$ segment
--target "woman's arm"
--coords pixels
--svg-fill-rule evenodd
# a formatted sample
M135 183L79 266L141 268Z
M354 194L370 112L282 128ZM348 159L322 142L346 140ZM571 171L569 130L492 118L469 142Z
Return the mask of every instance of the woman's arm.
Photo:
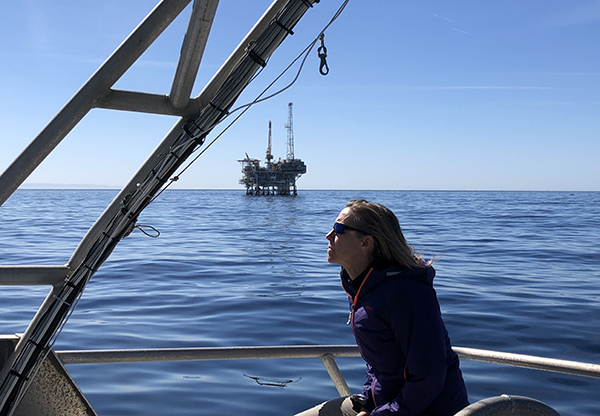
M372 396L372 385L375 378L373 371L371 366L367 362L366 380L363 386L363 392L361 395L364 401L362 405L364 409L370 411L375 408L375 403Z
M411 282L407 296L402 298L402 302L393 302L388 310L389 314L389 321L399 346L406 356L406 366L404 370L405 383L399 394L393 401L376 408L371 412L371 416L396 415L418 415L423 413L443 389L447 370L446 357L446 334L435 292L432 288L418 282Z

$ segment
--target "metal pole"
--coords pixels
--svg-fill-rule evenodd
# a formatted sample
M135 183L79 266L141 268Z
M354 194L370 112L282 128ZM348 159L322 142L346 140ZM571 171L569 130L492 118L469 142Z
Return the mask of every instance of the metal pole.
M268 27L279 11L286 5L289 0L274 0L267 10L238 46L205 87L198 97L202 107L206 106L211 98L212 99L215 93L222 83L224 79L243 56L246 52L246 49L253 40Z
M352 394L342 374L337 365L333 356L329 354L327 354L320 357L333 383L341 397L345 397Z
M164 30L181 12L188 5L191 0L163 0L155 8L70 100L7 169L0 177L0 207L25 180L67 135L110 89L114 84L133 64Z
M172 85L171 91L169 95L174 108L181 110L185 109L187 106L207 41L217 8L219 0L195 0L192 9L177 68Z
M452 347L461 359L508 365L519 367L574 375L595 378L600 378L600 365L584 363L526 355L459 347Z
M173 127L158 146L140 168L130 181L115 198L88 232L75 251L68 263L68 267L72 269L78 266L91 247L105 229L107 223L111 221L117 211L121 209L121 203L125 197L137 189L137 185L150 173L155 166L155 162L167 153L183 129L186 122L182 117ZM200 108L205 107L225 81L235 66L246 52L246 48L251 39L255 39L266 29L288 0L275 0L269 8L242 41L205 87L196 99Z
M358 347L351 345L315 345L313 346L284 346L250 347L204 348L162 349L130 350L63 351L56 353L65 364L88 364L126 362L181 361L206 360L220 360L264 358L303 358L328 356L333 357L360 357ZM507 365L594 378L600 378L600 365L502 352L459 347L452 347L462 360L470 360Z
M336 345L330 346L319 345L313 346L281 346L247 347L187 348L165 349L116 350L74 351L61 351L56 353L64 364L84 364L117 363L177 361L202 361L248 359L300 358L314 358L326 355L333 357L360 357L357 346Z
M152 94L112 89L104 95L101 101L97 103L96 107L124 111L133 111L145 113L181 116L181 114L173 108L167 95Z
M25 332L19 336L19 340L14 350L4 364L4 365L0 371L0 381L5 380L8 374L10 374L11 366L9 363L13 363L14 357L18 356L23 349L25 345L22 341L25 339L28 339L33 329L32 325L29 325ZM32 322L42 316L46 311L51 301L59 290L56 286L53 286L41 306L32 320Z

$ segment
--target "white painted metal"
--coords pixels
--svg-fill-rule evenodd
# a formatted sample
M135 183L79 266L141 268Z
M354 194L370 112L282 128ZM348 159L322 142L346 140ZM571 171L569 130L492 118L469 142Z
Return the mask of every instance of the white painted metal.
M15 349L0 372L0 414L10 416L26 391L28 381L43 362L44 355L51 346L89 280L110 254L118 242L133 230L138 216L192 152L204 142L206 135L222 120L252 77L277 48L312 4L312 0L276 0L247 37L253 42L242 42L242 46L236 50L194 102L201 104L195 113L180 120L88 232L66 266L66 277L61 284L55 285L18 343ZM4 202L91 108L104 105L146 111L157 109L168 112L168 98L125 91L114 91L110 88L188 3L190 0L163 0L71 100L0 178L0 183L9 184L4 189L0 188L0 202ZM183 68L176 77L175 92L180 93L192 85L184 69L191 70L200 57L191 40L182 54ZM192 39L196 30L193 24L188 34ZM144 98L152 97L146 104L142 102Z
M359 357L358 347L350 345L332 345L328 346L320 345L313 346L307 345L299 346L280 346L246 347L192 348L119 350L65 351L56 352L64 365L76 364L122 363L141 362L230 360L247 359L299 358L315 358L327 355L333 357Z
M345 380L334 358L331 354L325 354L320 357L333 383L337 390L340 397L345 397L351 395L352 393Z
M190 2L190 0L163 0L156 7L70 100L9 167L0 177L0 207L66 136L102 98L116 82L133 64Z
M188 105L192 90L208 37L217 8L219 0L195 0L184 40L180 57L169 96L175 109L184 110Z
M310 346L299 346L237 347L215 348L148 349L142 350L107 350L85 351L67 351L57 352L57 355L65 365L76 364L123 363L134 362L187 361L234 360L240 359L311 358L320 358L337 390L342 398L352 393L335 361L335 357L360 357L358 347L351 345L322 345ZM583 363L493 351L454 347L454 350L462 360L472 360L534 369L538 370L596 378L600 378L600 365ZM485 413L466 413L461 416L483 416Z
M279 346L257 347L204 348L160 349L129 350L62 351L56 354L67 364L86 364L130 362L181 361L208 360L252 359L273 358L304 358L329 356L333 358L338 357L361 357L357 346L350 345L317 345L313 346ZM594 378L600 378L600 365L495 351L458 347L452 347L462 360L471 360L533 369Z
M104 231L107 225L121 208L121 202L124 198L137 190L140 183L148 176L155 166L154 162L169 152L171 147L179 136L187 120L181 118L173 127L129 182L115 198L96 222L90 229L73 254L68 263L69 269L74 269L79 265L94 243ZM245 53L249 42L259 36L271 22L288 0L275 0L270 7L234 51L193 102L200 108L205 107L230 74L234 67Z
M98 104L97 107L101 108L126 111L130 111L146 113L181 116L182 112L174 108L168 96L164 95L138 92L111 89L102 99Z
M195 99L190 98L192 90L218 4L218 0L195 0L179 59L170 94L164 95L118 90L112 89L96 103L96 107L119 110L178 116L184 116L196 113L201 109Z
M204 88L198 98L202 107L208 104L208 101L213 97L217 90L224 80L246 52L246 48L265 30L289 0L274 0L271 5L248 33L238 46L228 58L218 71Z
M571 361L546 358L527 355L518 354L459 347L453 347L461 359L486 362L540 370L560 373L595 378L600 378L600 365L575 362Z

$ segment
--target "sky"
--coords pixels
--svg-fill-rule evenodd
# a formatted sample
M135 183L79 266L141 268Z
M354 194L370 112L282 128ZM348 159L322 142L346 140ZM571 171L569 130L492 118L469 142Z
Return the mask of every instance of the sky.
M325 32L329 75L320 75L317 51L313 49L293 86L268 101L253 106L184 173L175 188L242 189L240 160L247 155L264 160L270 120L273 124L273 155L285 158L288 103L293 102L295 156L306 163L308 172L297 181L301 189L479 190L600 191L600 0L516 0L494 1L468 0L350 0L344 12ZM153 0L26 0L0 3L0 95L0 171L4 171L158 2ZM28 179L24 186L85 187L102 186L123 187L177 121L177 117L93 109ZM221 0L192 94L196 97L270 4L269 0ZM118 89L169 94L191 6L173 24L113 87ZM320 33L344 0L323 0L311 8L233 107L250 102ZM290 83L299 69L297 64L271 91L277 91ZM229 118L209 135L209 142L227 127Z

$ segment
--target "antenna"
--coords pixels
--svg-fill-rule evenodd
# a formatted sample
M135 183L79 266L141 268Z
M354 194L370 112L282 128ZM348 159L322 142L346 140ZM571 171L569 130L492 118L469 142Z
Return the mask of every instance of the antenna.
M290 102L288 105L288 123L284 126L287 130L287 160L290 161L294 159L294 143L293 122L293 118L292 107L293 103Z

